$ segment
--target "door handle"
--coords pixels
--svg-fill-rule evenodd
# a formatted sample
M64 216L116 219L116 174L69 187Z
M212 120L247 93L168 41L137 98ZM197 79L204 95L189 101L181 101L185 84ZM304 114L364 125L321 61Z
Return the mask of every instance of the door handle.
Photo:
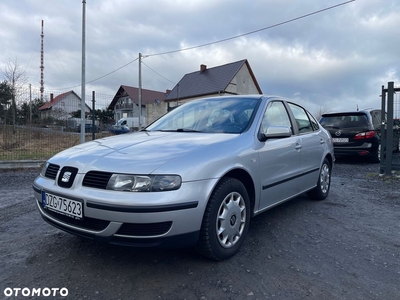
M298 150L300 150L302 147L302 145L297 143L296 144L295 149Z

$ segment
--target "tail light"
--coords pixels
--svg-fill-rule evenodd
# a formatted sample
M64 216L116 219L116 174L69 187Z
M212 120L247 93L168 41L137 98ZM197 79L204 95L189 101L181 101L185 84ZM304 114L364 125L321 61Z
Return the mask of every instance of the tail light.
M369 139L375 136L375 131L367 131L369 132L365 132L359 133L354 136L354 140L367 139Z

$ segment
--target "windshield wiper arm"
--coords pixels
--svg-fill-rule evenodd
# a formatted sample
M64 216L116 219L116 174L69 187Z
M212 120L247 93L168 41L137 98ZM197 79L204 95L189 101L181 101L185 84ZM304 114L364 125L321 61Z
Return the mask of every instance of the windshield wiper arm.
M188 128L179 128L175 130L178 132L200 132L200 131Z

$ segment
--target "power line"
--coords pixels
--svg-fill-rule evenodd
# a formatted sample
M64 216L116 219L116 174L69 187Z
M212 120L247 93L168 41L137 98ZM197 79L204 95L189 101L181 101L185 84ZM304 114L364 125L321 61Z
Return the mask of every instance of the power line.
M153 72L162 78L171 83L176 85L177 83L172 81L161 75L150 67L145 63L144 63L142 59L142 64L143 64Z
M110 75L118 71L139 59L140 58L137 58L133 60L118 68L104 75L92 80L85 83L86 84L88 84L101 79ZM77 86L73 86L59 89L60 90L71 89L76 88L82 86L80 85L75 85Z
M273 28L286 24L308 17L323 12L348 4L357 0L348 0L350 1L343 2L326 8L309 13L295 18L278 23L259 29L242 34L212 42L190 47L177 50L173 50L159 53L144 55L142 57L146 57L157 56L175 53L194 49L216 44L235 39ZM98 78L92 80L86 83L86 84L94 82L110 75L116 72L134 62L140 58L137 58L133 60L115 70L108 73ZM68 87L60 89L61 90L77 88L82 85L78 85L76 86ZM159 74L146 65L147 67L161 77L169 81L169 80Z
M169 54L184 51L190 50L223 42L231 40L252 34L266 30L283 25L289 23L296 21L300 19L308 17L328 10L356 1L357 0L350 0L345 2L326 8L310 13L301 16L285 21L256 30L246 33L231 37L212 42L206 43L201 45L195 46L190 47L182 49L169 51L160 53L145 55L143 56L146 57L155 56Z

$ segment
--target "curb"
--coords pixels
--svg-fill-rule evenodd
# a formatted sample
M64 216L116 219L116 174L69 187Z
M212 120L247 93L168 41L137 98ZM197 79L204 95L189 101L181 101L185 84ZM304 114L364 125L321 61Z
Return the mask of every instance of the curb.
M0 170L3 169L16 169L35 168L41 168L44 163L47 162L44 160L19 160L15 161L0 161Z

